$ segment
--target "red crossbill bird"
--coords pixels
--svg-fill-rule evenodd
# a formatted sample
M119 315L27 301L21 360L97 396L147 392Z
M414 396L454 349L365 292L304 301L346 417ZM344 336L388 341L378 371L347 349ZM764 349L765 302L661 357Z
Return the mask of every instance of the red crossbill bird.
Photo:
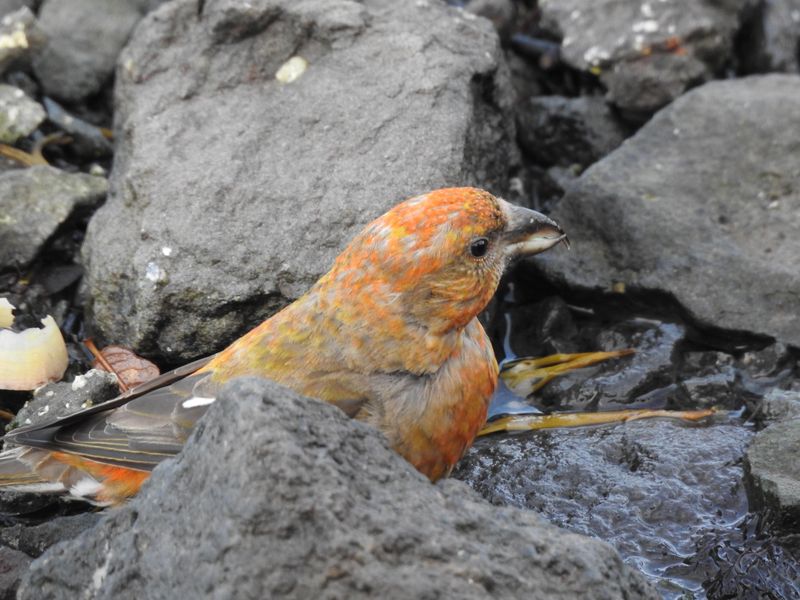
M136 493L157 463L177 453L224 383L242 375L267 377L304 395L334 404L349 415L378 427L395 450L433 481L448 475L486 421L488 404L497 384L498 367L491 345L477 317L493 296L504 269L513 258L539 253L566 239L564 232L550 218L474 188L452 188L433 191L404 201L365 227L336 259L331 269L304 295L217 354L169 372L110 401L57 420L12 431L4 439L16 446L0 455L0 486L39 491L62 491L103 504L115 504Z

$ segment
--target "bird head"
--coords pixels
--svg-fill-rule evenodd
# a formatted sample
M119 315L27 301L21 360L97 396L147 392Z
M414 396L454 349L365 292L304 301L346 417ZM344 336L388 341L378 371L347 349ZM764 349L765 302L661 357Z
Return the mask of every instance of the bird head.
M433 333L443 333L465 326L486 306L495 292L503 271L513 259L539 253L568 238L553 220L535 211L514 205L477 188L448 188L434 191L402 202L368 225L341 253L327 278L355 294L369 294L381 299L381 306L394 306L409 321L424 327Z

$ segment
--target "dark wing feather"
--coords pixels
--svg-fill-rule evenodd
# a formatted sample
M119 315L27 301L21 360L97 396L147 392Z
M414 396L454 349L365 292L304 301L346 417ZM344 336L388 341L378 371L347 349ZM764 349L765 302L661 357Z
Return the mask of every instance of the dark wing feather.
M195 373L213 357L208 357L171 371L116 398L65 417L42 424L15 430L6 436L9 441L26 446L64 452L106 464L148 471L160 462L180 451L194 424L207 409L208 404L184 408L183 403L193 397L216 398L217 386L210 378L210 372Z

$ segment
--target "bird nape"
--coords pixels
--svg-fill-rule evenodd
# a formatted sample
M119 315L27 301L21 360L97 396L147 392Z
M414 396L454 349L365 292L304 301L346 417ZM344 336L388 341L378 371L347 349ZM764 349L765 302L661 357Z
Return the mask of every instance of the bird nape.
M474 188L440 189L406 200L367 225L336 258L332 267L307 293L215 355L171 371L112 400L60 419L15 430L6 435L7 450L0 454L0 486L20 490L67 493L101 504L116 504L135 494L157 463L176 454L226 382L247 375L267 377L304 395L337 405L350 416L371 424L383 432L393 448L433 481L447 475L485 424L488 404L497 384L498 368L489 339L476 317L493 296L503 271L512 259L542 252L567 239L560 227L547 217Z

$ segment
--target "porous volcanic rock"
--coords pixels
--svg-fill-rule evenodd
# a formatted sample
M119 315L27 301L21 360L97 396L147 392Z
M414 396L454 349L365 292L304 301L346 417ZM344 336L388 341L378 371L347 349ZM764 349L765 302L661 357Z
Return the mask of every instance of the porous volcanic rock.
M449 480L434 486L387 446L384 438L373 428L352 420L332 406L304 398L265 380L243 379L228 385L204 418L178 458L159 466L139 496L122 508L110 512L96 527L50 549L33 564L19 591L19 599L65 598L226 597L249 598L486 598L658 598L653 589L604 542L559 530L527 511L490 506L460 482Z
M71 382L60 382L50 383L37 389L32 399L25 404L17 413L9 425L8 429L41 423L69 415L83 408L111 399L119 393L116 376L103 370L93 369L84 374L78 376Z
M215 350L305 291L329 267L335 255L362 226L404 198L443 186L479 184L500 193L516 156L509 78L496 33L488 21L437 2L416 2L327 0L255 2L179 0L164 5L142 21L121 57L117 74L116 117L117 147L109 200L91 221L85 248L91 316L103 336L151 355L164 354L177 361Z

